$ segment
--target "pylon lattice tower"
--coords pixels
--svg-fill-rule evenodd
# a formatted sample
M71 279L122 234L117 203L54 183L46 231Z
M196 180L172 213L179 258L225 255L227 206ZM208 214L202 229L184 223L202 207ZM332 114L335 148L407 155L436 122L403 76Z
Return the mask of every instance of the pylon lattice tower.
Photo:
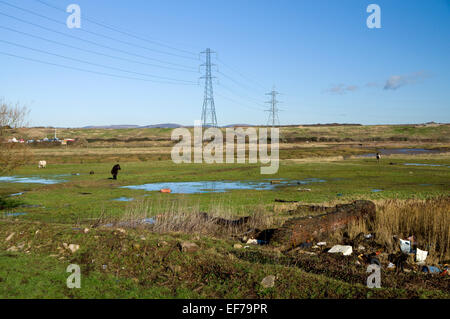
M202 113L202 127L218 127L215 107L213 86L212 83L213 78L212 73L212 66L215 65L211 63L211 53L215 53L208 48L200 54L205 54L206 62L200 66L205 68L205 75L200 78L205 80L204 95L204 99Z
M270 126L274 127L276 126L280 126L280 123L278 113L279 111L277 105L280 102L276 99L279 92L277 92L274 87L273 90L265 95L271 96L271 100L266 102L270 105L270 109L265 111L269 112L269 116L267 125Z

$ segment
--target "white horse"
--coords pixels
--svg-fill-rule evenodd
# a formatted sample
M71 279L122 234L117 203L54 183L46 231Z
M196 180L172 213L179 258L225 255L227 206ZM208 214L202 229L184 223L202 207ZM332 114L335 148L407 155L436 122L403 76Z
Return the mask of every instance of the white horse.
M39 161L39 168L41 169L42 168L46 168L47 164L47 162L45 161Z

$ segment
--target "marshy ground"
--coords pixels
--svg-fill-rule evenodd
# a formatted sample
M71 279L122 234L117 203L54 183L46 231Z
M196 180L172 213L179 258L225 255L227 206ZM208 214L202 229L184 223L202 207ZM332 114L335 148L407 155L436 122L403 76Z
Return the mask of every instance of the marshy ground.
M282 128L279 172L272 176L261 176L259 164L174 164L170 159L170 130L156 129L126 130L69 130L60 132L68 137L85 139L86 145L32 147L33 158L27 165L0 179L0 298L105 298L416 298L450 298L449 276L422 274L418 267L409 266L407 271L398 272L387 269L387 255L399 251L391 236L416 236L420 248L429 250L428 263L441 266L450 259L450 152L450 125L436 126L333 127L317 128ZM351 202L358 199L372 200L377 206L377 219L375 225L351 224L347 230L349 240L340 231L327 239L327 246L353 239L359 232L374 233L374 238L359 243L351 256L328 254L325 248L287 248L274 245L248 245L242 241L246 229L227 229L204 224L196 216L201 212L228 219L252 216L251 228L266 229L279 227L288 219L302 215L297 205L333 205ZM378 251L382 265L382 289L366 288L367 265L360 255ZM66 287L68 264L80 264L83 288L71 290ZM373 157L364 157L382 149L424 149L433 151L396 151L385 155L379 164ZM118 160L122 168L117 181L109 179L111 168ZM183 242L193 242L199 247L193 252L182 252L178 245ZM260 282L268 275L276 276L274 287L264 288ZM152 219L157 223L130 226L125 222ZM30 139L44 133L44 129L31 129L25 132ZM173 194L161 194L157 189L180 187ZM37 169L38 160L48 161L48 169ZM71 244L80 246L74 253L65 247Z

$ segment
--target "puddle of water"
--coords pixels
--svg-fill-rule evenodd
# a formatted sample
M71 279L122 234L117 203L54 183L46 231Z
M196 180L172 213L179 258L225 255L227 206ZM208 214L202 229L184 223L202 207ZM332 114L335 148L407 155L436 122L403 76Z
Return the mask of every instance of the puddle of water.
M432 164L416 163L406 163L403 165L410 166L420 166L437 167L450 167L450 166L445 165L441 164Z
M10 194L9 197L16 197L24 195L24 192L19 192L21 193Z
M24 212L22 213L11 213L5 215L8 217L18 217L27 215L29 214Z
M155 191L159 191L162 189L171 189L172 193L183 194L217 193L221 193L233 190L272 190L282 186L287 186L304 185L312 183L325 182L325 180L314 178L307 178L309 179L297 180L282 180L278 179L279 183L273 184L271 180L255 181L211 181L189 182L178 182L158 183L154 183L139 185L127 186L121 187L124 188L138 190Z
M130 202L134 200L134 198L122 197L115 199L112 200L115 201L126 202Z
M61 183L65 182L65 180L43 179L45 178L35 177L22 177L10 176L6 176L4 177L0 177L0 182L7 183L15 183L36 184L42 184L49 185Z
M371 191L375 193L384 191L380 189L372 189Z
M443 151L437 150L432 150L419 148L417 149L399 148L395 148L393 149L379 149L378 151L382 156L385 155L390 155L397 154L406 155L427 154L434 154L443 153ZM360 155L357 157L376 157L376 153L372 153L374 154L366 154Z

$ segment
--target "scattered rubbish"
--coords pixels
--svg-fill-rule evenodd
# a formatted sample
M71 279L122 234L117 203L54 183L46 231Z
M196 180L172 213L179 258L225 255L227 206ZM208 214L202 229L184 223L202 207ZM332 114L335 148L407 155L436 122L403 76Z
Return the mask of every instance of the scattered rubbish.
M412 251L411 241L407 240L398 239L400 240L400 247L401 251L405 254L409 254L413 252Z
M275 283L276 276L270 275L266 277L261 281L261 284L265 289L274 287Z
M194 252L198 250L199 248L199 246L197 244L188 242L181 242L183 243L179 243L178 245L181 251L181 252L185 252L189 253L190 252Z
M117 228L116 230L121 233L126 234L126 230L121 228Z
M395 264L394 264L391 262L390 261L387 267L389 269L395 269L396 268Z
M325 242L319 242L318 241L317 246L325 246L328 244Z
M303 192L311 192L312 190L308 188L299 188L298 191Z
M105 270L107 269L107 265L102 265L102 269Z
M438 267L432 266L423 266L422 268L422 272L427 273L440 273L441 271Z
M258 245L258 240L256 239L250 239L245 243L249 244Z
M82 231L86 234L90 231L88 228L86 228Z
M364 246L360 245L358 246L358 250L362 251L366 249Z
M369 239L373 237L373 235L372 234L368 234L364 236L366 238L364 239Z
M347 256L351 255L353 251L352 246L336 245L335 245L327 252L330 253L341 253L345 256Z
M425 262L426 259L428 255L428 251L424 251L417 248L416 251L416 262L422 263L420 262Z
M163 193L172 193L171 189L161 189L160 192Z
M80 176L80 173L73 173L70 175L75 176Z
M240 249L244 247L240 244L236 244L232 247L235 249Z

